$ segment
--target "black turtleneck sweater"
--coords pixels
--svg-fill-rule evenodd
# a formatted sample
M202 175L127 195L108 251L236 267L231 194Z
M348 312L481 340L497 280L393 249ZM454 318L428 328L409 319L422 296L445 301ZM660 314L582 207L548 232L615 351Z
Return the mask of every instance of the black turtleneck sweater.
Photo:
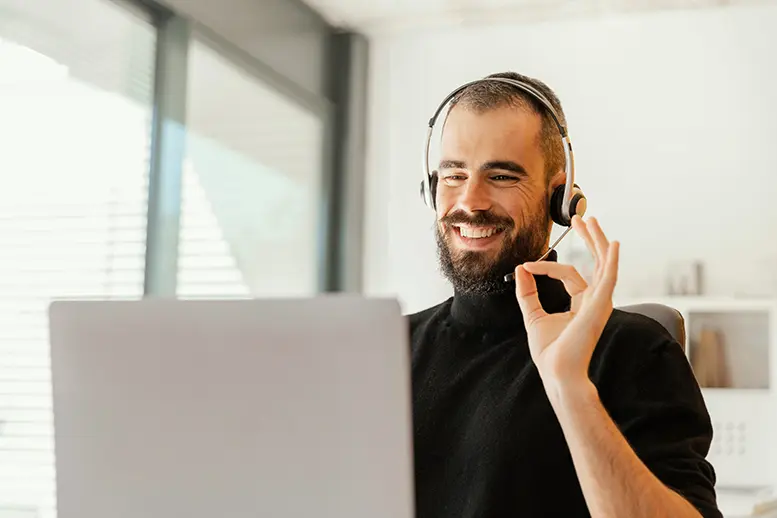
M417 518L454 518L584 517L589 515L565 439L530 355L520 310L513 292L498 295L478 296L457 294L439 305L409 316L412 340L412 375ZM596 348L589 372L604 406L640 459L662 482L688 499L706 517L721 517L716 505L714 468L705 460L712 437L711 421L684 351L661 325L649 318L615 310ZM537 277L540 300L547 312L567 311L570 300L561 283L546 277Z

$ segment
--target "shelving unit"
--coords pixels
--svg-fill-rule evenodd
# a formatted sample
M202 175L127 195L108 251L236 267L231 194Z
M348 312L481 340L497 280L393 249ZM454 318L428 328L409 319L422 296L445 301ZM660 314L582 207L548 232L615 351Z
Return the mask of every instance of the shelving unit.
M713 422L714 434L709 459L715 467L719 486L735 487L744 486L777 486L777 299L746 299L699 297L659 297L639 300L616 300L616 306L649 302L663 304L677 309L684 316L686 332L686 354L700 385Z

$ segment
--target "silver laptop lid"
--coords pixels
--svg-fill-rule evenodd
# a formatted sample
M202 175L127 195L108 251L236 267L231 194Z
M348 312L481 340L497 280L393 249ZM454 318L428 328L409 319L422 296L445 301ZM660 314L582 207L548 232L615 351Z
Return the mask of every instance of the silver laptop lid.
M59 518L366 518L411 518L413 510L411 401L407 326L396 301L332 295L310 300L194 301L148 300L133 302L56 302L50 310L56 457Z

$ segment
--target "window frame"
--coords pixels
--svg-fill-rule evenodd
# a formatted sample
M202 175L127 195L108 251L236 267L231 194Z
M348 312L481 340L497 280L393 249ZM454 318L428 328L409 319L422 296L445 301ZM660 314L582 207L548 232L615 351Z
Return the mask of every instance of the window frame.
M188 49L194 40L207 45L242 70L321 120L324 130L321 171L321 180L317 211L319 224L316 239L316 275L317 293L342 291L347 287L361 286L361 247L350 246L347 258L341 251L346 241L353 243L355 233L360 235L361 227L354 228L353 221L361 221L363 211L358 204L358 214L347 214L338 192L346 187L346 168L341 167L344 152L354 153L347 145L348 129L340 122L344 116L338 82L331 94L335 101L318 95L299 85L230 43L202 24L185 19L150 0L111 0L115 2L131 2L148 10L153 17L158 33L157 38L151 168L149 172L149 197L144 297L175 297L177 292L177 276L182 194L182 173L185 156ZM330 76L343 71L331 69L330 65L347 57L350 49L333 44L326 68ZM350 279L344 279L339 263L348 262ZM362 86L366 90L366 74L362 74ZM335 31L331 29L330 39L335 42Z

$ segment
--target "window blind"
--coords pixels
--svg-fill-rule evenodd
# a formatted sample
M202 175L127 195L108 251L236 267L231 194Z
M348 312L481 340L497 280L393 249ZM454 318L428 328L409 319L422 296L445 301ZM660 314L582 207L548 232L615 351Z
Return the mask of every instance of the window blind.
M142 296L144 266L147 189L155 32L149 21L113 2L101 0L40 1L0 0L0 142L4 143L0 159L0 365L0 516L3 510L27 511L43 518L56 517L56 498L51 381L47 310L51 300L65 297L134 298Z
M321 115L311 112L209 46L208 42L197 37L189 48L186 161L184 170L179 248L178 295L183 298L310 295L316 292L318 264L317 244L320 230L320 210L324 121Z
M227 298L248 298L250 294L248 286L220 226L208 197L190 161L186 161L184 168L182 183L182 200L177 291L179 297L188 299Z

